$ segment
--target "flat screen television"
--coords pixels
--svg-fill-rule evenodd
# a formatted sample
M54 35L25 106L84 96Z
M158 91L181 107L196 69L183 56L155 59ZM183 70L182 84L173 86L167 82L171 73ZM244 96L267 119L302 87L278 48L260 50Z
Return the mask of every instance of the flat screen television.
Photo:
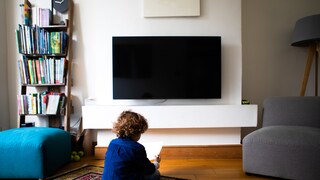
M134 36L122 37L113 37L112 41L113 55L113 99L131 100L135 99L221 99L221 36Z

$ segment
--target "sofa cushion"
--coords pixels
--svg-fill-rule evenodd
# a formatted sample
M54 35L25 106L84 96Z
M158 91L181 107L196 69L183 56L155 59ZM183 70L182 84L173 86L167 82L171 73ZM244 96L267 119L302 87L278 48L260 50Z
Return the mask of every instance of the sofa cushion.
M320 161L320 129L311 127L299 126L268 126L255 131L246 136L243 140L243 167L245 172L292 179L316 179L316 177L320 177L320 172L317 165Z

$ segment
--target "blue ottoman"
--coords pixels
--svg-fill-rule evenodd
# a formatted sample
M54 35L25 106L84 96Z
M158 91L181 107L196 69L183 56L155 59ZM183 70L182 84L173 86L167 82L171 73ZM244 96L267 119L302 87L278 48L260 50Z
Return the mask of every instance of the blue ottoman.
M51 175L59 168L66 163L70 161L71 145L71 137L69 133L60 129L55 128L35 127L29 127L25 128L21 128L11 129L0 132L0 178L44 178Z

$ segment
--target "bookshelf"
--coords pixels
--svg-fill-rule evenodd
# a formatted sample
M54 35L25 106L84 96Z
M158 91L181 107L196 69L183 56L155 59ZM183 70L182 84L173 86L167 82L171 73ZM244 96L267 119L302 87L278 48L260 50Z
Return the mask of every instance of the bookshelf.
M64 24L53 24L52 8L47 12L49 16L40 15L39 13L42 8L36 10L28 0L24 0L24 4L20 5L23 18L16 31L16 40L18 52L22 56L17 62L18 72L18 76L20 80L20 91L17 96L18 118L18 127L22 127L35 124L26 121L26 116L36 116L41 119L48 119L49 127L63 128L66 131L70 131L70 117L72 105L71 91L72 83L72 53L73 13L74 5L72 0L68 1L67 19L65 19ZM32 22L35 18L37 22ZM43 19L48 20L43 23Z

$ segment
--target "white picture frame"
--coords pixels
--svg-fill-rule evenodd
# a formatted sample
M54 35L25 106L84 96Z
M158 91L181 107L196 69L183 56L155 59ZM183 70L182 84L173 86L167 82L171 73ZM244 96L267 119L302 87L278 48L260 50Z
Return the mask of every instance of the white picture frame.
M143 0L143 16L147 18L154 17L177 17L200 16L200 0Z

